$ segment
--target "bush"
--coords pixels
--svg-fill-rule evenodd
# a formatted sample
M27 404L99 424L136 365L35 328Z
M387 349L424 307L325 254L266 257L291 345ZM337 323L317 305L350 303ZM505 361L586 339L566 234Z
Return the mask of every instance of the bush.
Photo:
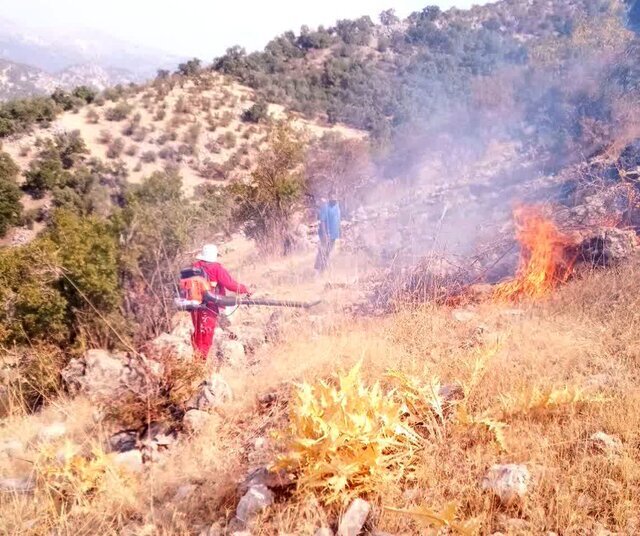
M0 237L3 237L11 226L17 224L20 220L22 212L21 193L16 181L19 169L7 153L0 152Z
M125 151L125 154L131 157L135 156L137 154L138 150L138 146L134 144L130 145L129 145Z
M85 103L89 104L93 103L97 96L97 91L85 85L82 85L77 87L72 91L72 95L77 98L82 99Z
M124 139L120 138L115 138L109 145L106 154L107 158L116 159L120 157L125 147Z
M254 104L242 114L242 120L246 122L254 123L258 123L264 121L268 119L268 104L264 101L259 101Z
M131 105L125 101L122 101L117 104L111 108L107 109L104 115L108 121L121 121L127 118L133 109Z
M230 131L226 131L224 134L220 135L218 139L218 143L224 146L225 148L230 149L234 148L236 144L236 137L234 133Z
M57 284L59 280L58 270L55 263L56 253L51 244L37 240L25 246L0 249L0 344L7 345L45 341L61 343L67 339L69 332L67 309L67 302Z
M245 230L248 236L256 241L259 248L263 251L286 253L290 235L290 221L303 192L304 178L299 169L304 157L304 143L298 139L298 135L287 123L279 123L270 130L268 147L258 157L256 168L252 175L253 180L251 184L235 183L232 190L236 197L236 221L245 223Z
M47 191L57 187L63 187L67 182L70 176L69 172L65 170L58 155L44 155L31 162L29 169L25 174L26 179L24 187L34 198L41 199Z
M94 109L92 108L87 111L86 116L87 123L92 124L96 124L99 122L100 116L98 112Z
M21 99L7 102L0 105L0 138L15 134L26 132L34 125L45 127L56 118L61 109L53 99L46 97L34 97L27 99Z
M143 163L152 163L156 161L157 157L156 153L153 151L146 151L142 153L140 158Z

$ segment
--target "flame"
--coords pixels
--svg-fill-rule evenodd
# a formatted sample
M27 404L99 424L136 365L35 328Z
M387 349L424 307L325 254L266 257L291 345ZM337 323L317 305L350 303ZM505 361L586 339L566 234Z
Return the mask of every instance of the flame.
M517 230L516 237L521 247L519 265L515 278L500 284L496 286L494 295L497 299L506 300L516 300L520 298L535 298L546 294L569 278L572 272L573 262L568 255L568 246L572 245L572 240L566 235L560 232L552 221L544 216L541 210L537 207L525 207L518 207L514 212L514 218Z

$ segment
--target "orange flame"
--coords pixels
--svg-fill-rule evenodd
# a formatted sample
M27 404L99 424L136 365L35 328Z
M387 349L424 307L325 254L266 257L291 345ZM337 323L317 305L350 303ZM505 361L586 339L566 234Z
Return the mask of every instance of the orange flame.
M549 292L560 284L566 281L571 274L573 266L573 260L569 260L567 253L568 248L572 243L570 238L559 231L554 223L543 215L540 209L536 207L520 207L513 212L517 230L516 237L521 247L519 266L514 279L497 285L494 294L497 299L510 300L516 300L520 298L536 298Z

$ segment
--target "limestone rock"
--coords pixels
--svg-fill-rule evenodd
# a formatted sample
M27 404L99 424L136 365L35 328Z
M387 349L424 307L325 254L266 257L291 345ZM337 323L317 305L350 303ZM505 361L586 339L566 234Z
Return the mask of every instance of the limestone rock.
M371 506L368 502L359 498L352 501L352 502L340 521L337 536L357 536L362 530L371 510Z
M137 431L127 430L116 433L109 438L109 447L112 452L124 452L132 450L136 447L137 439Z
M325 527L320 527L314 534L314 536L334 536L334 533L332 529Z
M532 480L529 470L525 465L517 464L492 465L482 480L482 488L492 493L504 503L509 504L523 498L527 495Z
M236 517L241 521L246 523L253 517L265 509L272 504L274 500L274 496L273 492L263 485L255 485L250 487L243 497L241 498L236 511Z
M605 454L619 454L622 450L622 442L618 437L609 435L601 431L599 431L590 436L588 443L591 448Z
M128 470L135 473L143 471L143 457L141 451L137 450L131 450L126 452L118 453L113 456L113 460L115 464Z
M125 396L131 392L141 392L153 378L159 374L161 367L159 363L129 356L123 353L111 353L102 349L93 349L86 352L82 359L73 359L62 372L62 377L69 390L73 393L82 393L88 395L91 399L106 400L114 400Z
M182 423L186 432L193 434L198 433L203 430L212 419L212 415L207 412L196 409L190 409L184 415Z
M222 340L218 345L218 351L223 362L227 363L234 368L242 368L246 366L246 360L245 349L242 343L237 340Z
M176 357L181 360L189 360L193 358L193 347L189 338L186 339L178 335L167 333L163 333L148 343L147 347L151 350L152 354L167 355L171 355Z
M270 471L268 468L263 466L256 469L249 473L244 481L239 487L240 493L244 493L252 487L257 486L263 486L273 490L285 488L293 484L293 477L284 470L276 471Z
M203 410L219 407L232 399L232 393L230 388L224 379L220 374L213 374L211 378L203 382L199 387L197 391L187 403L187 408Z
M194 484L186 484L181 486L177 489L173 499L174 502L180 502L185 500L189 498L197 490L198 486Z
M65 436L67 432L66 426L63 422L59 422L43 427L38 433L36 438L40 441L51 441Z

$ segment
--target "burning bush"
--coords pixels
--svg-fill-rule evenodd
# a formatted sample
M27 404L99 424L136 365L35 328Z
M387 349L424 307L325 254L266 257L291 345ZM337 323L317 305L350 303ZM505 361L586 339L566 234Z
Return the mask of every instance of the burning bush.
M533 207L519 207L514 214L517 231L516 237L521 246L519 265L516 276L513 280L502 283L495 289L495 296L500 299L534 298L545 294L569 278L573 270L574 259L570 258L568 253L570 247L573 243L570 237L560 232L552 221L544 216L539 208Z

